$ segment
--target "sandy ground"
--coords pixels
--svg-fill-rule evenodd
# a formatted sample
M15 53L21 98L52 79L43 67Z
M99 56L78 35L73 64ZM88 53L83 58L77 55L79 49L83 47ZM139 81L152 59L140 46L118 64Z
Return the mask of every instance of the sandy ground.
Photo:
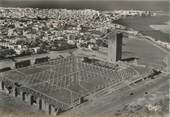
M169 28L170 24L166 24L168 25L150 25L151 28L155 30L158 30L164 33L170 33L170 32Z

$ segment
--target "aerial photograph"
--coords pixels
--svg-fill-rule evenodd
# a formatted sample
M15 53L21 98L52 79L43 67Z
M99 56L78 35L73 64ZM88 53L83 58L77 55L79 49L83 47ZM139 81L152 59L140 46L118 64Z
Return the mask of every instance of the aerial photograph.
M170 117L170 0L0 0L0 117Z

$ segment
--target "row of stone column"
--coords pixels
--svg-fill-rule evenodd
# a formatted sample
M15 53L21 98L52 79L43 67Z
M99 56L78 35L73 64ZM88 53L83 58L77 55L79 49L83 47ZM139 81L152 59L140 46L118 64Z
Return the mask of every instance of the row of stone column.
M45 101L45 99L39 97L35 97L35 96L27 92L25 92L21 90L20 90L15 86L13 86L9 91L9 89L6 85L5 87L5 83L2 81L0 81L0 91L4 92L5 93L10 94L12 96L16 97L29 104L30 105L35 106L35 108L38 108L36 109L41 110L48 114L54 115L58 115L61 111L61 109L60 108L56 108L52 105Z

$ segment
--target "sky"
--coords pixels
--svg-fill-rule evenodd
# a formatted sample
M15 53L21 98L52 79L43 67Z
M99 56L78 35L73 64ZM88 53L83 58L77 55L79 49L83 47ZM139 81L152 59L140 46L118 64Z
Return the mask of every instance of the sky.
M1 1L170 1L170 0L0 0Z
M86 8L95 9L105 9L103 10L110 9L126 9L130 8L135 9L140 9L157 10L169 10L169 6L170 6L167 2L152 2L155 1L170 1L170 0L0 0L0 6L5 7L25 7L42 8L60 8L77 9L82 8L82 9ZM115 3L111 2L107 2L109 1L122 1L122 2ZM126 1L137 1L132 3ZM152 1L150 2L144 2L146 1ZM95 2L97 1L102 1L100 2ZM75 2L78 1L80 2ZM21 1L23 2L20 2ZM142 2L139 2L140 1Z

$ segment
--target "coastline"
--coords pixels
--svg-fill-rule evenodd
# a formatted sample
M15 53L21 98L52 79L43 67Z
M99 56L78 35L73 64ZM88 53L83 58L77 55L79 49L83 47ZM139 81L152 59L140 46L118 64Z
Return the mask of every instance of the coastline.
M150 25L150 27L154 30L156 30L161 31L161 32L170 34L170 27L169 29L170 25L170 21L166 22L164 24L158 25Z
M170 47L170 43L167 43L159 41L154 40L154 38L148 36L144 36L147 41L155 46L159 48L166 53L168 54L163 58L163 60L166 64L166 66L163 71L169 73L170 71L170 48L169 48L166 48L168 47L164 45L168 44L169 46ZM161 44L164 43L166 44Z
M161 48L165 50L167 51L165 52L170 51L170 43L165 42L158 40L157 40L152 37L148 36L144 36L142 35L144 38L150 41L154 44L155 44Z
M150 25L150 27L154 30L160 31L164 33L170 33L169 27L166 25Z
M170 21L168 16L167 15L165 16L160 16L144 17L128 17L124 19L120 19L120 20L114 22L122 25L123 25L129 28L133 28L135 30L139 31L141 34L149 36L155 39L156 40L161 40L159 41L170 43L169 34L168 27L169 29L167 22L169 22ZM165 31L161 31L162 28ZM149 25L153 25L152 27ZM154 29L152 28L156 28L156 30ZM161 30L160 28L161 26Z
M141 38L143 38L150 41L151 42L153 42L151 43L155 45L156 43L156 46L160 46L158 47L162 49L166 52L170 52L170 43L168 42L161 41L156 39L155 38L148 35L145 35L141 33L142 32L134 29L134 28L126 26L127 25L122 25L126 27L127 27L127 31L130 31L139 32L135 35L138 36ZM170 22L166 22L167 25L170 25ZM170 40L170 36L169 34L169 38Z
M140 39L144 39L145 40L149 43L150 43L155 46L159 48L166 53L168 54L163 58L163 60L166 64L166 66L163 71L166 73L169 73L170 71L170 43L164 42L163 42L159 40L154 39L153 37L144 35L139 32L136 36L140 38ZM132 28L128 28L128 30L135 31L137 31Z

